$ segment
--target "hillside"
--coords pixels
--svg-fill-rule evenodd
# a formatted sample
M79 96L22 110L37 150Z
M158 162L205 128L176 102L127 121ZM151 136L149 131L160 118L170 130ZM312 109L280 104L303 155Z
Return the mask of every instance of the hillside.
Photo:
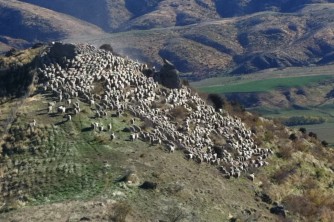
M333 3L329 1L277 1L232 1L225 0L217 1L198 0L194 1L176 2L172 0L153 1L114 1L100 0L96 3L89 1L43 1L37 0L13 1L2 1L1 6L0 22L3 27L0 31L1 52L5 52L11 47L19 48L30 46L35 42L41 41L62 40L72 42L80 42L85 41L98 46L104 43L110 43L117 51L125 53L135 59L158 66L161 61L161 57L166 58L173 62L180 71L191 74L194 80L218 75L251 73L268 68L303 67L313 64L318 65L325 65L333 62L333 42L331 37L333 26ZM47 17L51 14L52 18ZM8 26L9 21L12 25ZM109 32L114 34L105 34Z
M291 220L296 221L317 220L330 221L334 218L333 189L333 150L323 144L310 133L287 128L276 122L267 120L247 112L212 95L200 95L195 91L185 86L170 89L160 84L167 76L174 76L173 66L166 61L161 70L152 77L147 77L148 72L145 65L84 44L75 45L55 43L15 53L11 56L1 58L1 83L6 86L14 83L17 88L9 87L1 90L1 144L2 150L0 159L1 221L59 221L71 220L120 221L126 217L126 221L164 220L169 221L222 221L249 220L264 221Z
M94 36L102 34L104 32L99 28L86 22L81 21L73 17L33 5L24 3L17 1L0 1L0 30L1 28L0 36L1 42L9 46L19 48L33 44L37 42L49 41L57 39L69 38L70 37Z
M101 36L101 38L85 39L85 41L98 45L105 43L112 44L116 51L123 52L132 58L158 65L162 57L171 60L181 72L194 74L192 79L199 79L217 75L254 73L259 70L271 68L281 68L294 66L323 65L333 63L332 56L333 42L331 36L333 22L333 5L321 5L308 6L294 13L263 12L247 16L218 20L180 27L175 27L125 32ZM70 43L77 40L69 39Z

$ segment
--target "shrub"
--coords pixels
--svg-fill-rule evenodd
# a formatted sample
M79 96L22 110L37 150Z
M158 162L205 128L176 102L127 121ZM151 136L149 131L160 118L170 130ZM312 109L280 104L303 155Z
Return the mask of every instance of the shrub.
M272 142L274 138L274 135L272 131L266 131L264 135L264 139L263 140L267 142Z
M125 222L126 216L130 213L131 209L131 207L128 203L124 202L120 202L116 204L117 205L113 208L113 212L111 218L111 219L116 222Z
M113 49L111 45L109 44L104 44L100 46L100 49L104 49L102 50L113 52Z
M304 134L306 134L307 131L306 128L302 127L298 130Z
M328 145L329 145L327 141L323 140L321 143L324 147L328 147Z
M296 173L296 166L291 166L291 165L289 166L284 166L282 167L273 174L272 177L273 181L278 184L283 184L288 178L290 176Z
M224 107L225 103L224 99L220 96L217 94L209 94L208 96L208 100L212 102L213 103L213 107L214 107L216 111L220 111L218 110L221 109Z
M280 158L287 159L291 158L292 154L292 150L293 151L291 147L287 146L283 146L283 148L282 146L277 154L277 157Z
M317 168L315 172L315 175L318 180L324 177L326 173L324 169L322 168Z
M177 222L182 220L186 218L186 215L180 207L176 206L172 206L170 207L169 207L166 213L166 216L169 222Z
M94 137L94 141L95 141L100 144L108 144L109 142L109 138L105 136L101 135L97 135Z
M178 107L173 108L175 109L170 110L170 115L176 119L183 119L187 117L188 113L187 109L186 108L182 106L178 106Z
M317 134L313 132L309 132L309 137L311 137L317 139Z
M298 138L295 133L291 133L293 134L290 134L289 139L293 141L297 140Z
M182 85L187 86L191 85L190 84L188 80L187 79L183 79L181 80L182 84Z
M314 117L296 116L292 116L294 117L287 118L282 120L283 124L287 125L288 126L305 125L320 124L325 122L326 120L324 118L320 117Z
M297 213L302 216L306 217L310 219L312 216L316 215L317 209L316 207L307 197L294 195L288 195L283 201L283 202L289 211L296 213Z
M147 130L154 127L154 125L152 121L148 119L144 119L144 121L142 125L141 124L141 128L144 130Z

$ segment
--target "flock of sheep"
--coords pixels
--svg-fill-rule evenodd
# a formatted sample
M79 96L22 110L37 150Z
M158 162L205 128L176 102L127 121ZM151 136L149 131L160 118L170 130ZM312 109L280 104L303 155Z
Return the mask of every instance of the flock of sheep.
M38 70L40 86L45 93L52 93L54 101L50 102L48 108L49 112L60 112L71 122L73 116L81 112L80 103L87 103L95 114L91 124L92 129L110 132L110 140L117 139L110 123L106 128L97 122L95 118L113 118L120 115L124 112L129 112L135 117L139 118L150 126L144 128L137 125L134 118L131 122L129 128L131 141L139 139L154 145L161 144L169 151L173 152L178 149L184 151L186 158L215 165L228 177L239 177L242 172L246 172L251 168L260 167L269 164L264 160L273 152L269 149L260 148L254 143L252 131L238 118L234 117L222 111L218 112L199 97L197 93L185 86L177 89L166 88L154 81L152 77L146 77L143 73L147 65L114 55L109 51L98 49L90 45L79 44L75 46L77 53L73 59L64 58L60 63L46 52L40 56L44 64Z

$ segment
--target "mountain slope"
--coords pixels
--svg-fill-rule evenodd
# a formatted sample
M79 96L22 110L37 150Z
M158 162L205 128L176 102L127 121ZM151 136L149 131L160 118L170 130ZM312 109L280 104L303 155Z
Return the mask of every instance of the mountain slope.
M227 1L200 1L176 2L171 0L157 1L105 1L101 0L94 4L84 1L81 5L76 1L64 1L62 5L52 1L29 0L27 4L20 1L12 1L3 4L3 19L2 41L6 50L10 46L18 47L28 44L35 39L42 41L54 39L66 39L71 42L80 42L84 40L98 46L104 43L111 43L114 48L137 59L159 66L161 56L172 61L181 72L194 73L193 79L203 78L223 74L240 74L251 73L263 69L296 66L321 65L333 63L333 41L331 37L333 30L333 3L327 0L315 5L316 1L300 1L297 6L290 7L293 1L268 1L264 4L254 1L236 1L234 6L242 11L235 14L243 16L222 19L218 12L221 7L232 4ZM58 19L47 20L45 12L50 12L46 8L68 14L97 25L108 31L129 31L112 34L103 34L96 37L88 37L92 34L104 33L100 30L84 28L86 23L76 25L79 20L63 25L64 20L64 14L57 13L53 14ZM33 21L34 16L23 17L23 24L20 18L20 10L33 10L44 18L41 26L37 25L39 16ZM14 10L17 15L8 17L7 9ZM5 26L9 21L14 26ZM9 36L13 41L8 41ZM31 30L37 28L36 32ZM10 21L13 18L17 20Z
M180 71L187 72L194 72L200 78L212 75L227 73L240 74L249 73L259 70L271 68L280 68L292 66L306 66L312 64L327 64L333 62L330 55L334 45L332 38L334 16L332 12L334 5L311 5L294 13L261 12L253 15L207 22L186 26L155 29L144 31L132 31L108 35L104 35L101 39L85 40L97 45L110 42L117 51L123 52L133 58L158 65L161 57L167 58L175 64ZM68 41L75 41L74 38Z
M69 37L88 35L96 35L104 33L100 28L81 21L72 17L32 5L15 1L0 1L0 25L1 31L0 35L4 36L4 38L8 37L29 42L30 44L34 42L51 40L56 39L61 39Z
M46 219L57 222L61 219L105 221L125 219L130 221L171 220L176 217L182 217L184 221L207 221L240 220L275 221L282 219L297 221L316 220L329 221L333 220L333 161L334 157L333 150L324 146L313 134L287 128L276 122L256 116L211 95L208 100L201 99L196 92L184 86L178 89L168 89L144 75L145 65L84 44L76 45L65 45L57 43L15 53L11 56L1 57L1 83L15 83L21 94L0 94L2 100L0 125L1 129L0 183L1 196L0 219L4 221L42 221ZM209 103L213 103L217 109L223 107L217 112ZM255 177L247 177L253 173Z

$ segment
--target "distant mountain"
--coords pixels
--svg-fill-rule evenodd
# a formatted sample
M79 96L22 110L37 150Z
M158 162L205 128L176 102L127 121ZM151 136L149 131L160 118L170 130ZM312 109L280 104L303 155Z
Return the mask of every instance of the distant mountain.
M181 72L196 72L204 77L223 73L244 74L268 68L279 68L293 66L306 66L312 64L327 64L334 61L332 54L334 47L332 36L334 16L332 12L334 8L333 0L324 1L310 0L303 0L299 1L285 0L276 1L244 0L196 0L186 1L164 0L95 0L50 1L34 0L8 1L0 0L0 33L1 51L6 51L11 47L20 48L33 42L66 39L73 42L83 40L98 45L105 43L111 43L115 49L137 59L157 65L161 62L161 57L171 60Z
M156 64L161 63L161 57L166 58L173 62L181 72L194 72L207 78L208 73L214 74L229 73L238 74L249 73L268 68L281 68L293 66L307 66L311 64L327 64L333 62L334 41L332 37L334 16L333 12L334 4L319 4L305 7L293 13L261 12L250 15L218 20L180 27L127 32L105 36L100 40L95 39L90 42L98 45L108 42L112 44L116 50L137 59Z
M179 26L197 23L214 19L233 17L246 15L263 11L288 12L294 12L308 4L321 3L332 3L334 0L258 0L193 0L187 1L165 0L97 0L93 1L89 0L73 0L69 1L65 0L52 1L36 0L20 0L20 1L36 5L69 15L96 25L107 31L114 31L138 29L149 29L159 27Z
M104 32L98 27L70 16L53 11L30 4L17 1L0 1L0 30L1 42L11 46L17 46L18 42L24 45L30 43L41 41L50 41L56 39L60 39L77 36L88 35L99 35Z

